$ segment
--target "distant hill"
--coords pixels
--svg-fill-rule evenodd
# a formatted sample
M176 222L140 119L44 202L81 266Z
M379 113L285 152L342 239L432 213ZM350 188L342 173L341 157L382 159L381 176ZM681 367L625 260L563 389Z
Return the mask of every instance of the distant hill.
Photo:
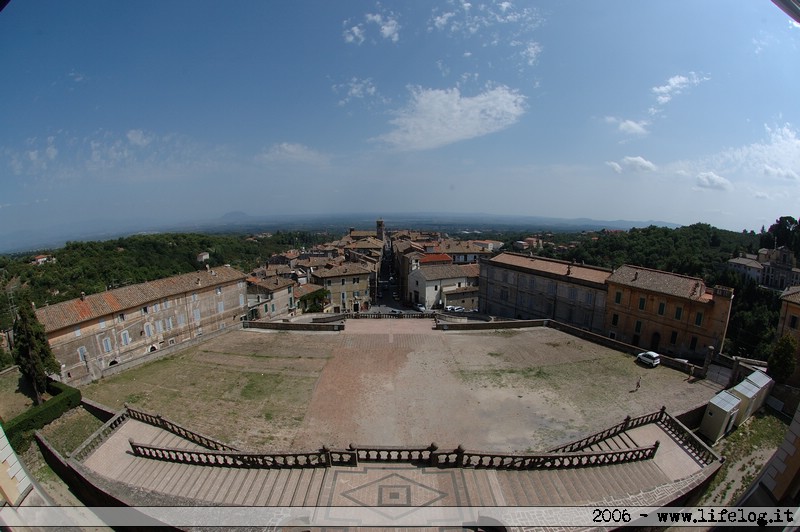
M81 224L65 224L42 231L22 230L0 231L0 253L6 254L58 248L63 246L67 241L100 241L142 233L164 232L251 233L266 231L291 230L327 231L333 234L345 232L348 228L369 229L374 228L376 219L383 219L388 230L403 228L426 229L444 231L506 231L519 230L565 232L607 229L627 230L634 227L654 226L675 228L681 225L661 221L597 220L585 218L572 219L517 215L497 215L482 213L377 213L314 215L285 215L255 216L235 210L215 219L156 225L127 220L96 220Z

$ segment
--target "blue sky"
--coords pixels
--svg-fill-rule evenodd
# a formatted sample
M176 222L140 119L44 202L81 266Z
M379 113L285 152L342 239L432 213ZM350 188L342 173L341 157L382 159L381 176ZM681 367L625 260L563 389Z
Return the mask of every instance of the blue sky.
M14 1L0 13L0 233L21 229L43 232L69 224L109 224L114 220L146 225L217 217L234 210L252 215L437 211L663 221L681 224L704 222L732 230L757 229L783 215L797 216L800 184L800 27L768 0L743 2L711 1L408 2L306 1L286 2L135 1Z

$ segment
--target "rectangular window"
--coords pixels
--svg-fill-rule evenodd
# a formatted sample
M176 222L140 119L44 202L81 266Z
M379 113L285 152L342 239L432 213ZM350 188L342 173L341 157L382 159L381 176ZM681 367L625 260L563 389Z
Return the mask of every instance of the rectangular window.
M327 286L330 287L332 283L332 282L329 278L326 282Z
M551 295L555 295L556 293L556 283L552 281L548 284L548 293Z
M80 337L81 335L81 330L79 326L76 326L74 329L74 333L75 337Z
M345 279L341 279L341 285L344 286L346 282L346 280Z
M614 314L613 313L611 322L612 326L617 326L619 321L619 316L618 314Z
M100 329L105 329L106 325L105 320L104 318L100 318L99 321L99 325Z
M670 339L670 343L671 345L675 345L677 342L678 333L676 331L672 331L671 334Z
M154 312L158 312L160 310L160 306L159 303L155 303L153 306L153 310Z
M272 303L271 306L271 312L274 313L276 308L274 303Z
M239 297L239 306L241 307L245 306L245 296L242 294L240 294Z
M615 303L620 305L622 297L622 292L618 291L615 294Z
M635 333L639 334L642 330L642 322L637 320L635 323Z
M170 307L170 303L169 300L165 299L163 302L163 307L164 309L168 309Z
M198 300L198 295L197 293L193 293L191 297L192 301L195 302Z
M224 311L224 303L223 301L219 301L217 304L217 312L219 313L223 313Z
M791 316L790 319L789 327L792 329L797 329L798 321L798 317L796 316Z
M358 291L354 291L353 295L354 295L355 299L356 298L360 297L360 292ZM290 305L291 307L291 302Z
M675 318L676 320L680 320L682 316L682 307L677 307L675 311Z
M171 330L173 327L173 319L171 316L166 319L166 327L167 331Z
M148 308L147 306L143 306L141 310L141 315L145 315L148 314Z
M585 302L590 305L593 304L594 300L594 296L593 292L589 291L586 293Z
M221 287L217 287L216 289L216 293L217 295L221 295L222 293L222 289Z
M647 298L641 297L639 299L639 310L645 310L646 303L646 299Z
M695 321L695 325L698 326L702 326L703 318L703 313L701 312L697 312L696 314Z
M152 329L150 323L146 323L144 329L145 327L145 333L148 338L152 336Z
M159 320L155 322L156 330L156 331L158 334L162 334L164 332L163 321L164 320Z
M194 321L198 324L201 320L201 313L199 309L195 309L193 312Z
M186 317L184 314L180 313L177 317L179 326L183 326L186 325Z
M660 302L658 306L658 315L659 315L663 316L665 313L666 304L664 302Z
M437 291L438 291L438 285L435 285L434 290Z
M80 346L77 350L78 351L79 359L81 362L85 362L86 358L87 351L85 347L84 346Z
M352 284L357 284L359 280L359 278L358 277L354 277L352 280Z
M568 296L570 300L575 301L577 298L577 289L573 287L570 287L569 290Z
M698 340L697 337L692 337L690 344L690 349L691 351L695 351L696 349Z
M102 339L103 350L106 354L107 353L111 352L112 347L110 338L106 337Z
M536 282L534 277L531 277L529 281L529 289L534 291Z
M129 334L127 330L123 331L122 331L120 336L122 345L126 346L130 344L130 338Z

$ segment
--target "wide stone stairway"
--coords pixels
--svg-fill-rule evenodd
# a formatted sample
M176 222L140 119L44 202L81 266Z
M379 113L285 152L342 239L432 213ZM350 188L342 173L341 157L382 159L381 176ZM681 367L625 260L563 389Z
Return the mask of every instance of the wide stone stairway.
M428 454L413 455L395 448L380 452L346 450L320 454L322 462L275 462L275 455L263 458L258 467L240 457L246 454L155 417L128 409L118 414L71 459L83 473L98 480L106 489L117 489L115 496L133 506L151 503L155 505L318 506L358 506L369 508L388 506L561 506L614 503L653 506L667 504L704 480L719 466L719 459L663 411L644 419L626 420L624 425L546 453L511 455L464 450L438 451L443 457L435 466ZM157 451L159 459L135 454L134 445ZM642 459L645 448L655 447L647 458ZM340 456L338 463L330 456Z

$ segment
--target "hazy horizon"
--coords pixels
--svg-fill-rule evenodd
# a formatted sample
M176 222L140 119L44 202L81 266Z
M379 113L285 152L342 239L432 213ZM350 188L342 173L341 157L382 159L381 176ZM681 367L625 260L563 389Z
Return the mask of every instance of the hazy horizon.
M0 13L0 62L7 81L0 88L0 248L9 248L8 239L47 240L55 231L161 227L218 218L237 210L253 216L431 212L445 216L465 213L615 220L660 220L677 226L701 222L732 231L757 230L796 210L800 191L800 108L795 104L800 83L800 26L769 1L730 4L722 0L660 2L465 2L333 2L313 0L224 4L206 1L111 3L94 0L11 2Z

